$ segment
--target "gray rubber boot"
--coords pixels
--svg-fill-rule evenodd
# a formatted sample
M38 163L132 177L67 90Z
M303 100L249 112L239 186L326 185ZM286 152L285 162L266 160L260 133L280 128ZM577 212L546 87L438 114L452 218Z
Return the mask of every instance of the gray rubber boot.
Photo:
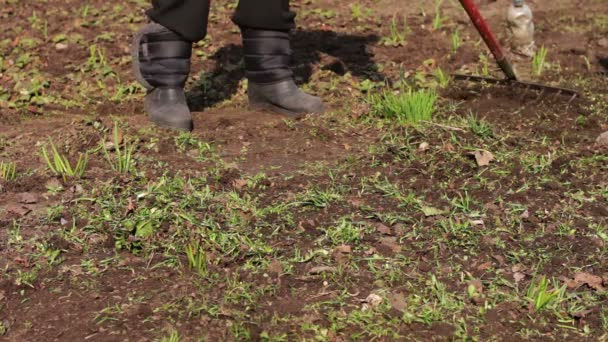
M262 30L246 28L241 28L242 33L246 73L249 82L248 95L250 106L255 109L264 109L294 117L298 117L307 114L321 114L324 110L323 101L319 98L302 92L293 81L293 74L289 66L291 55L290 40L288 32L282 31Z
M249 103L251 108L268 110L293 117L299 117L308 114L321 114L324 110L324 106L320 98L302 92L292 80L288 79L277 83L265 84L249 83L248 93Z
M133 67L136 78L148 91L144 101L145 107L151 121L161 127L189 131L193 129L192 117L186 101L184 87L190 71L190 60L192 48L192 44L166 28L156 23L150 23L144 27L135 35L132 47Z

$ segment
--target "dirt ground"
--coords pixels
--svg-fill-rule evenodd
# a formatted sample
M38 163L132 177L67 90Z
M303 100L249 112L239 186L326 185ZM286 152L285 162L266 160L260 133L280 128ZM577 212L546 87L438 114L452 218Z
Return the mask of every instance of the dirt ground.
M608 127L608 4L605 0L530 0L535 16L537 45L548 51L543 71L528 58L511 56L521 76L530 81L576 89L579 97L550 96L511 88L441 79L450 73L501 75L457 1L329 0L291 1L298 18L293 37L295 79L305 90L323 97L329 107L326 114L297 120L247 109L239 33L229 19L234 1L214 0L208 39L196 44L187 96L196 122L192 135L162 130L149 125L141 102L144 92L130 73L130 35L145 22L146 1L55 0L31 1L0 0L0 253L0 341L420 341L607 340L608 331L608 148L595 141ZM373 115L370 95L407 86L437 90L440 99L431 122L405 127ZM88 159L81 177L54 174L42 153L52 142L73 167L84 154ZM502 42L508 45L504 17L509 0L476 0ZM132 166L120 164L132 147Z

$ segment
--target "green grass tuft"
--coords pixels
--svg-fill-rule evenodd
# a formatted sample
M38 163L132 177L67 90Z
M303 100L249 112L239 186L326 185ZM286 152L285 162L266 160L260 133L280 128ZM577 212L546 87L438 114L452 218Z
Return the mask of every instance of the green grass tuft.
M394 121L401 125L412 125L422 121L430 121L436 109L438 97L436 91L422 89L416 91L410 90L403 92L396 93L392 91L384 91L383 93L375 95L370 95L369 100L372 107L372 115Z
M42 155L52 173L56 175L61 175L65 181L69 177L76 177L81 178L84 174L88 161L88 154L80 155L78 160L75 166L72 166L68 158L59 153L54 143L50 140L50 148L51 146L50 154L45 145L41 150Z

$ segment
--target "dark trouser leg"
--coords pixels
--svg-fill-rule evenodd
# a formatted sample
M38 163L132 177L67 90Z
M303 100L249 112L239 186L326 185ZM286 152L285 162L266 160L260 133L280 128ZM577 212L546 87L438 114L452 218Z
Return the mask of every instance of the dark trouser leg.
M147 11L147 15L155 22L160 24L178 34L187 40L194 42L201 40L206 36L210 3L210 0L152 0L153 8Z
M232 20L239 26L257 29L286 31L295 28L294 18L296 14L290 11L289 0L240 0Z

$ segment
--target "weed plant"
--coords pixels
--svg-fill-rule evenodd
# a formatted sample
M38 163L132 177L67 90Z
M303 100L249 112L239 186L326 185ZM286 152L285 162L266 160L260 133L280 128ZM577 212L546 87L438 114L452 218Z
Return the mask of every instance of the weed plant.
M125 141L124 147L121 148L121 140L117 121L115 123L113 133L112 141L113 143L114 153L111 153L105 144L103 145L103 149L105 157L109 164L111 165L112 169L120 173L129 173L134 171L134 164L133 153L135 149L135 143L126 143Z
M88 161L88 154L81 154L75 166L72 165L66 156L61 155L58 151L54 143L50 140L50 153L47 149L46 146L42 147L41 152L43 157L52 173L56 175L61 175L65 181L69 177L76 177L80 178L84 175Z
M16 163L6 162L2 161L1 163L0 161L0 178L1 178L7 181L10 181L15 179L17 174L16 171Z
M533 73L537 76L541 76L543 73L547 65L546 62L547 53L549 52L547 50L543 45L536 53L533 58L532 65L533 69Z
M413 125L423 121L431 121L434 111L435 113L438 96L435 91L426 89L414 90L410 88L406 91L394 92L390 90L386 90L379 94L371 94L368 100L372 108L372 115L394 121L400 125Z

